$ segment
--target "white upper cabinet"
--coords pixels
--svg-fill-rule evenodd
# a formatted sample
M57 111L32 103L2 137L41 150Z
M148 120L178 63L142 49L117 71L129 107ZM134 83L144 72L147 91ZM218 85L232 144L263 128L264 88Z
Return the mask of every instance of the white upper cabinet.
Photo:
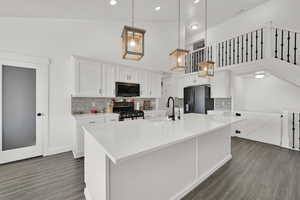
M116 97L115 90L116 82L135 83L140 84L140 97L145 98L161 98L161 73L150 72L150 71L122 66L105 62L97 61L79 57L73 57L72 64L75 65L75 96L88 97Z
M116 73L116 67L114 65L108 64L103 64L103 75L102 80L103 84L103 88L105 96L106 97L115 97L115 91Z
M173 81L177 83L176 91L175 95L176 93L176 97L180 98L184 98L184 77L178 77L176 81L176 79L174 80Z
M171 96L174 97L179 98L183 98L184 88L184 77L182 76L171 76L173 77L169 77L164 80L164 92L167 97Z
M148 77L150 88L150 97L153 98L160 98L161 96L162 87L161 84L161 80L162 78L160 74L154 73L150 73Z
M138 83L138 72L137 70L122 66L119 66L117 72L117 81L120 82L134 83Z
M75 71L76 77L76 87L75 89L77 94L88 96L104 96L103 89L103 85L101 80L103 71L102 70L102 66L100 63L96 62L89 61L83 60L81 60L76 62L76 67Z
M138 73L138 81L140 85L140 96L144 98L150 97L150 87L148 83L149 83L148 76L149 76L149 72L140 70Z
M214 77L212 77L210 81L211 87L211 97L214 98L230 98L231 96L231 91L230 76L230 72L228 71L217 71L219 72L215 72Z
M186 87L198 85L205 85L209 84L209 79L207 78L203 78L198 76L198 74L188 74L184 75L184 87Z

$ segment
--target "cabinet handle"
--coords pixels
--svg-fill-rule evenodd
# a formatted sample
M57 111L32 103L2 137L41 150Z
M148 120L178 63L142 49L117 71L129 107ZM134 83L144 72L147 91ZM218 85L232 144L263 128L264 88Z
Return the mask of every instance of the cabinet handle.
M88 122L91 124L95 124L97 122L93 121Z

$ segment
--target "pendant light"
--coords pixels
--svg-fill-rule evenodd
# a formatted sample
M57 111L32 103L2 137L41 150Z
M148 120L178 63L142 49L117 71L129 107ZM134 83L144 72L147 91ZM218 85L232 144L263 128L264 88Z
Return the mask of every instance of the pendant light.
M134 0L131 1L132 5L132 24L131 26L127 26L125 25L122 32L122 43L123 55L123 59L139 61L143 58L144 54L145 35L146 31L143 29L138 28L134 27Z
M185 71L186 68L185 63L185 56L187 56L189 51L184 49L181 49L180 46L180 41L181 25L180 20L181 22L181 2L182 1L178 0L178 48L172 52L170 54L171 60L171 64L172 66L171 71L177 72L181 72Z
M206 57L205 61L198 64L198 66L201 72L199 73L199 77L210 77L214 76L214 68L215 62L211 61L208 55L206 55ZM208 5L207 0L205 0L205 44L208 49L209 47L207 46L208 30Z

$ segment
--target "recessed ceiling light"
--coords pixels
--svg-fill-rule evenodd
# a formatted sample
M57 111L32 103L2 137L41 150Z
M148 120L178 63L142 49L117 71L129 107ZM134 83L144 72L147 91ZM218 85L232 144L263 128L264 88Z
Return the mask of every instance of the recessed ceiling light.
M200 0L194 0L194 4L196 4L200 2Z
M264 71L260 71L255 73L255 78L257 79L261 79L265 77L265 72Z
M115 5L117 4L117 1L115 0L110 0L110 5L114 6Z
M258 74L254 76L256 77L254 78L258 79L262 79L266 76L263 74Z
M162 8L159 6L158 6L154 8L156 9L154 10L158 11Z
M200 27L196 24L192 24L194 25L191 25L191 29L194 30L196 30Z

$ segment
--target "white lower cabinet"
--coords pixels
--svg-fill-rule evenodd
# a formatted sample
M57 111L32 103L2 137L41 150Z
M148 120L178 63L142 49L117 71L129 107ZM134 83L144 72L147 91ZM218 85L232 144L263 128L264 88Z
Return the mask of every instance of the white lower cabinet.
M76 131L73 144L73 152L74 158L79 158L84 156L84 132L82 127L86 125L97 125L107 123L114 123L118 122L118 119L119 115L117 114L105 114L103 115L97 115L89 117L89 116L76 119Z

